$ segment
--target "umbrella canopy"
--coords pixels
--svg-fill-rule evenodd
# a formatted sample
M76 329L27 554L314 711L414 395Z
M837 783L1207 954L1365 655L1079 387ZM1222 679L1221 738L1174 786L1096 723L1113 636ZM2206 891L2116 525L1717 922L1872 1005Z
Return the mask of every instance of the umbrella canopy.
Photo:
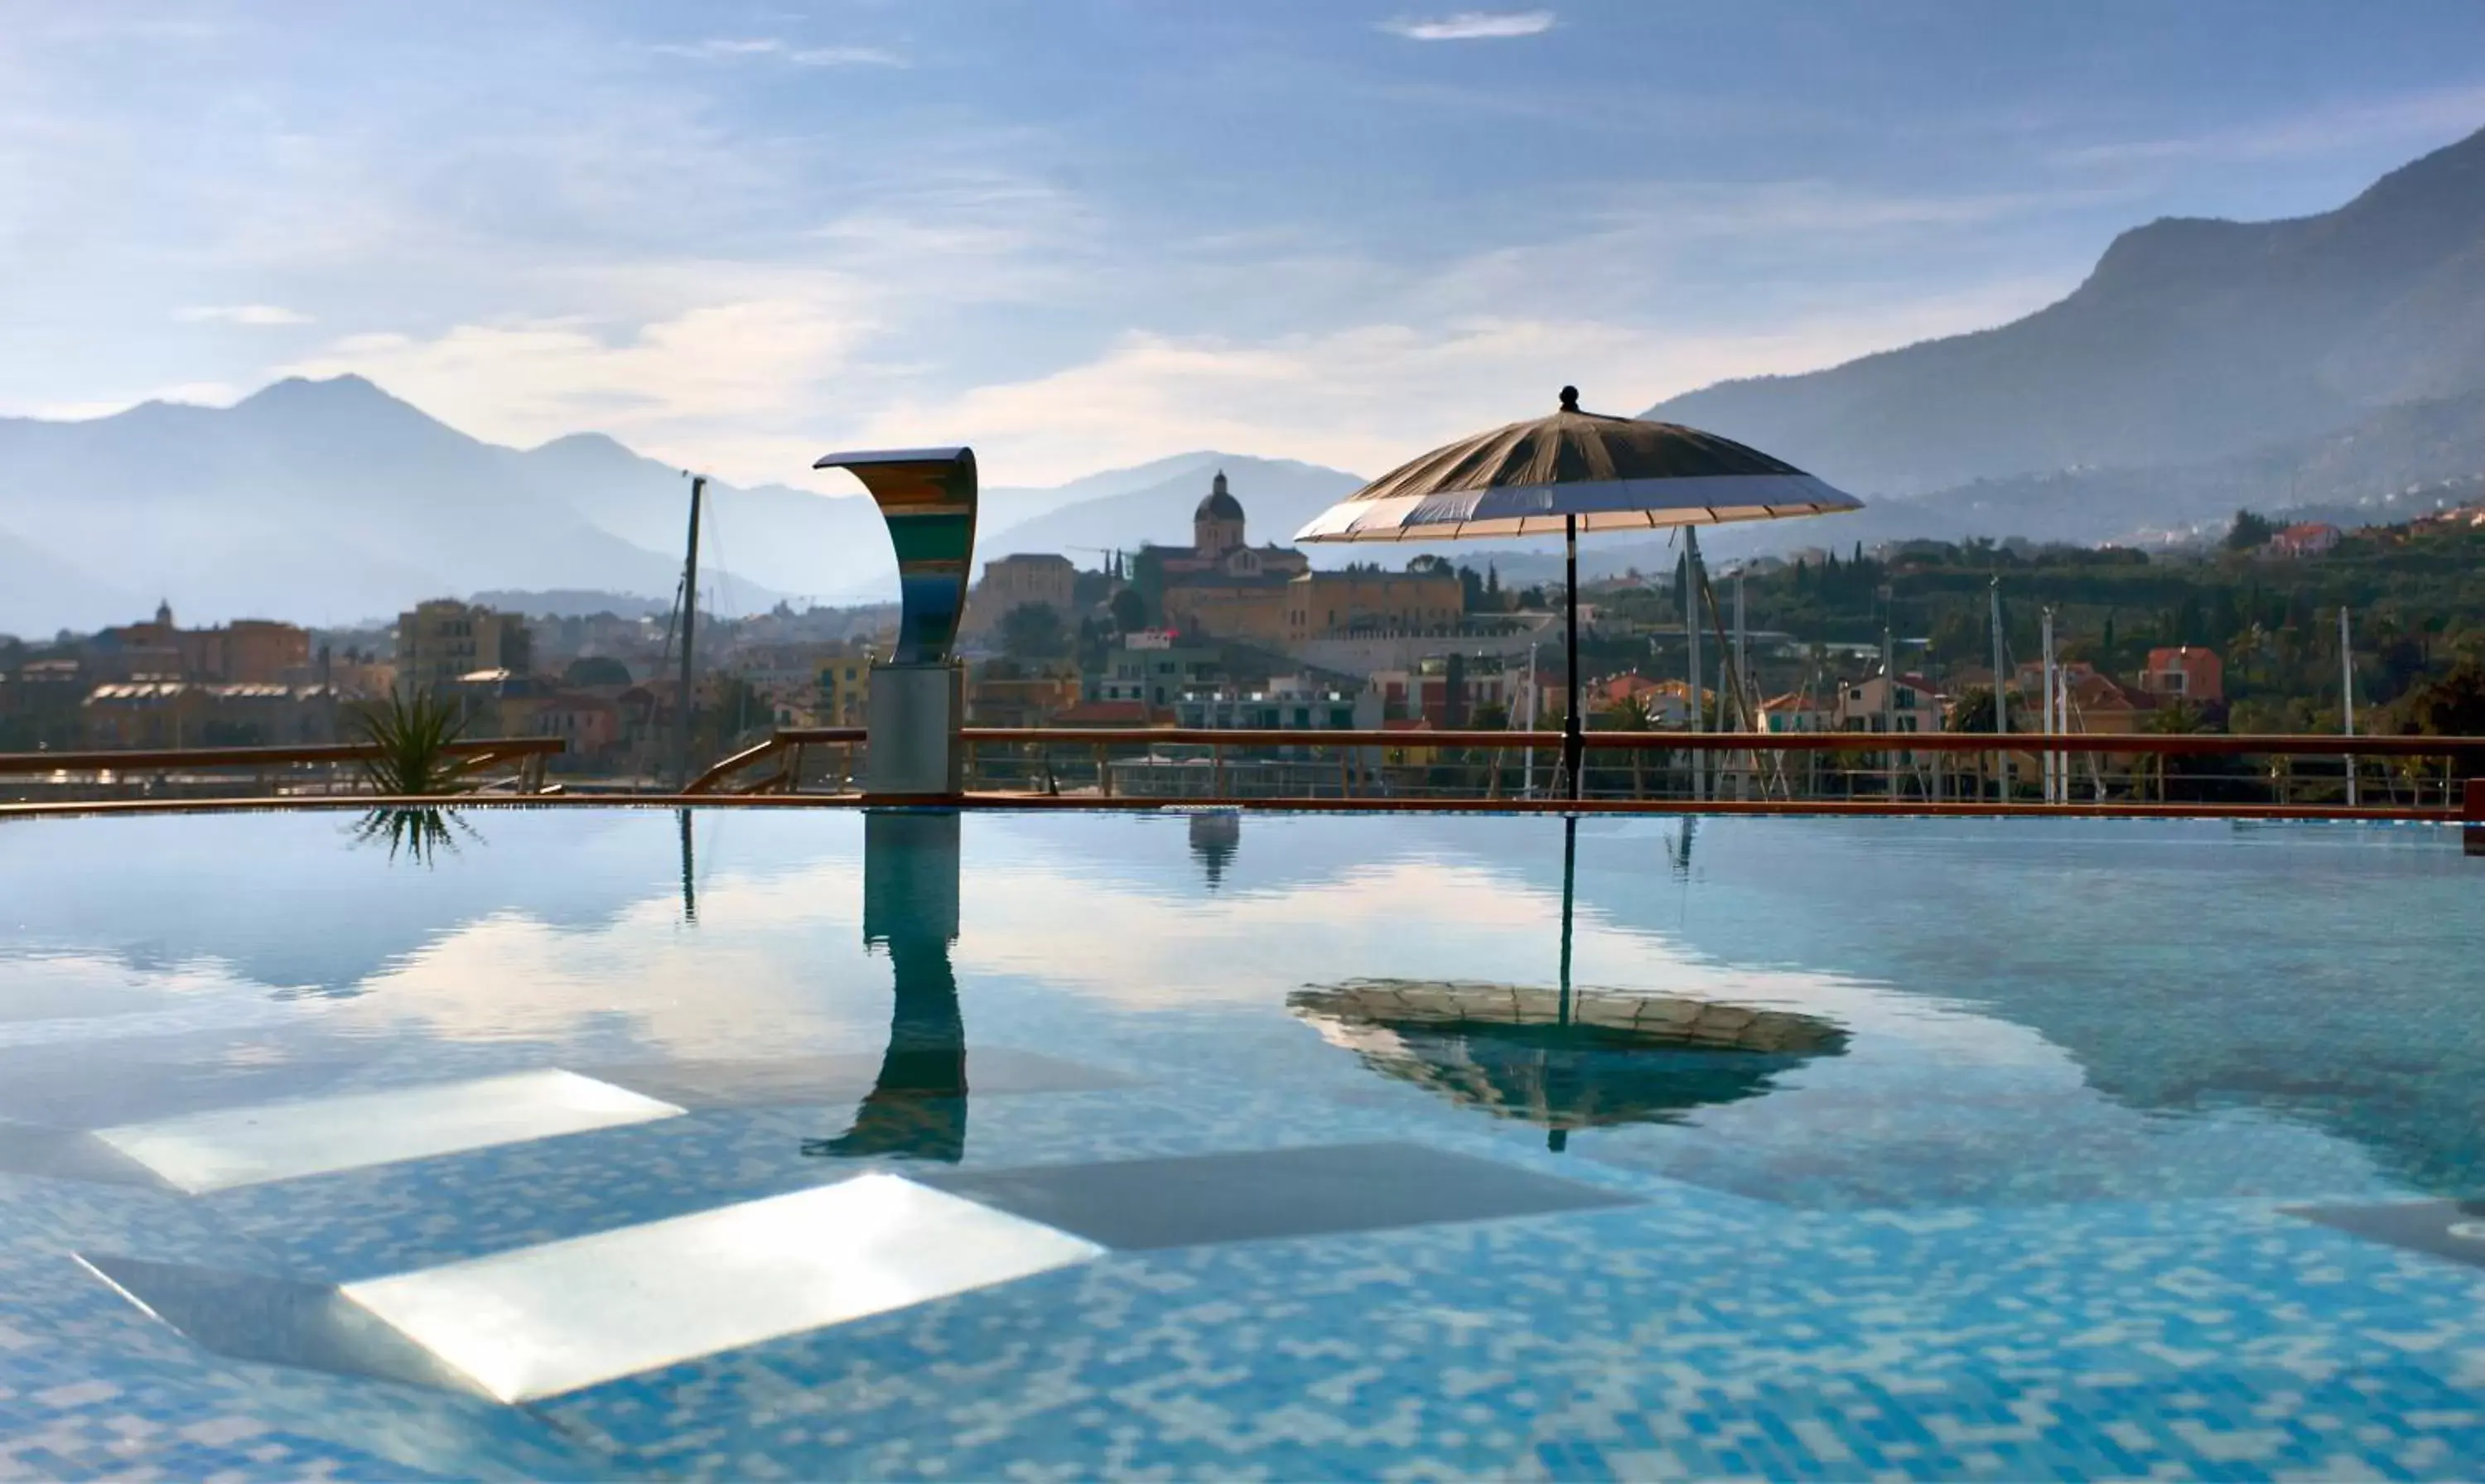
M1506 1118L1532 1122L1557 1135L1580 1128L1679 1120L1692 1110L1764 1095L1778 1077L1813 1058L1842 1054L1846 1035L1832 1023L1803 1014L1677 998L1589 989L1572 995L1548 987L1369 980L1296 992L1288 1008L1374 1070Z
M1685 426L1580 412L1574 389L1563 389L1562 410L1547 418L1510 424L1427 453L1362 488L1308 523L1295 538L1306 542L1458 540L1650 528L1842 512L1861 508L1861 500L1781 460L1724 438Z
M1582 751L1577 644L1576 536L1583 530L1647 529L1852 511L1863 502L1789 464L1724 438L1685 426L1581 412L1575 388L1564 387L1554 416L1511 424L1432 451L1372 482L1316 517L1296 534L1298 542L1433 541L1563 534L1567 541L1569 698L1565 723L1564 765L1571 796L1580 797Z

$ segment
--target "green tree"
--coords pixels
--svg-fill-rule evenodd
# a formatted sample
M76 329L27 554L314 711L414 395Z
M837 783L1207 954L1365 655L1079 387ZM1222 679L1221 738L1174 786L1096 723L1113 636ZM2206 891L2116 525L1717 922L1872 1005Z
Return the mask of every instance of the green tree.
M1996 732L1994 694L1992 687L1974 687L1966 689L1955 699L1946 722L1946 730L1952 733L1968 733L1990 734Z
M2420 735L2473 737L2485 736L2485 663L2467 659L2445 673L2426 681L2410 690L2398 708L2402 727Z
M2223 543L2226 549L2232 552L2243 552L2255 550L2265 545L2278 530L2274 522L2249 509L2238 509Z
M2210 728L2205 712L2198 706L2188 701L2177 699L2159 707L2144 719L2141 730L2153 735L2190 735L2207 732Z
M1146 604L1135 587L1125 586L1114 593L1109 605L1110 615L1115 629L1126 635L1145 629Z
M999 630L1004 653L1015 660L1041 661L1060 658L1070 653L1071 637L1058 611L1047 604L1023 604L1009 610L1000 621Z
M630 686L634 679L626 663L616 658L599 657L581 657L571 661L563 671L562 680L564 685L582 688L601 686Z

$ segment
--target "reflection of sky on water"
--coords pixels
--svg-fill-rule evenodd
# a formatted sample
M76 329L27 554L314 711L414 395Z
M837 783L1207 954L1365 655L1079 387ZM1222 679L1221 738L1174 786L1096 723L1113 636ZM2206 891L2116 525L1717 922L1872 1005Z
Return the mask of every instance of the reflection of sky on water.
M1971 1128L1983 1161L2053 1147L2135 1169L2236 1170L2220 1187L2358 1189L2383 1177L2451 1186L2485 1166L2464 1110L2485 1059L2473 994L2485 985L2485 916L2473 909L2479 871L2437 839L2364 831L2240 831L2214 825L1828 821L1704 821L1686 873L1674 869L1679 823L1643 819L1581 826L1574 981L1584 985L1786 1007L1831 1018L1854 1032L1848 1054L1789 1071L1770 1095L1700 1112L1691 1127L1611 1135L1610 1150L1733 1183L1737 1164L1843 1178L1835 1162L1936 1166ZM593 1045L678 1056L779 1053L792 1046L876 1051L888 1035L890 964L862 944L862 819L851 813L717 812L696 817L698 923L683 922L675 816L660 811L478 812L478 840L428 868L348 848L349 815L12 822L0 843L0 1052L104 1037ZM1560 898L1560 824L1544 819L1252 818L1210 834L1183 817L980 815L963 820L962 926L952 956L969 1038L1040 1049L1089 1035L1157 1057L1334 1089L1333 1052L1285 1013L1288 990L1353 976L1552 982Z

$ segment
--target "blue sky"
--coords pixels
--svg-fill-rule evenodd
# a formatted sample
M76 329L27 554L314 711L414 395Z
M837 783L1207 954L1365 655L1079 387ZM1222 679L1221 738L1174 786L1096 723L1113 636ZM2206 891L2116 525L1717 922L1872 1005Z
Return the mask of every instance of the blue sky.
M1565 380L1615 412L1729 375L1789 371L2010 318L2066 293L2118 229L2165 214L2279 217L2329 208L2393 165L2485 125L2485 6L2471 0L1850 1L1565 0L1516 6L1137 0L359 4L0 0L0 413L85 417L152 396L225 402L281 374L359 371L470 432L519 445L589 428L734 478L800 481L811 455L836 445L973 441L992 483L1036 483L1206 445L1375 471L1472 428L1546 410Z

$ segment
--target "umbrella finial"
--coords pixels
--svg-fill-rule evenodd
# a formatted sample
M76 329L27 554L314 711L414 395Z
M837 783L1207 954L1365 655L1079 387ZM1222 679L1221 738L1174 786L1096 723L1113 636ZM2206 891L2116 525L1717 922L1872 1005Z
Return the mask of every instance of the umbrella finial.
M1575 386L1564 386L1559 391L1560 411L1567 413L1575 413L1579 412L1578 401L1579 393Z

